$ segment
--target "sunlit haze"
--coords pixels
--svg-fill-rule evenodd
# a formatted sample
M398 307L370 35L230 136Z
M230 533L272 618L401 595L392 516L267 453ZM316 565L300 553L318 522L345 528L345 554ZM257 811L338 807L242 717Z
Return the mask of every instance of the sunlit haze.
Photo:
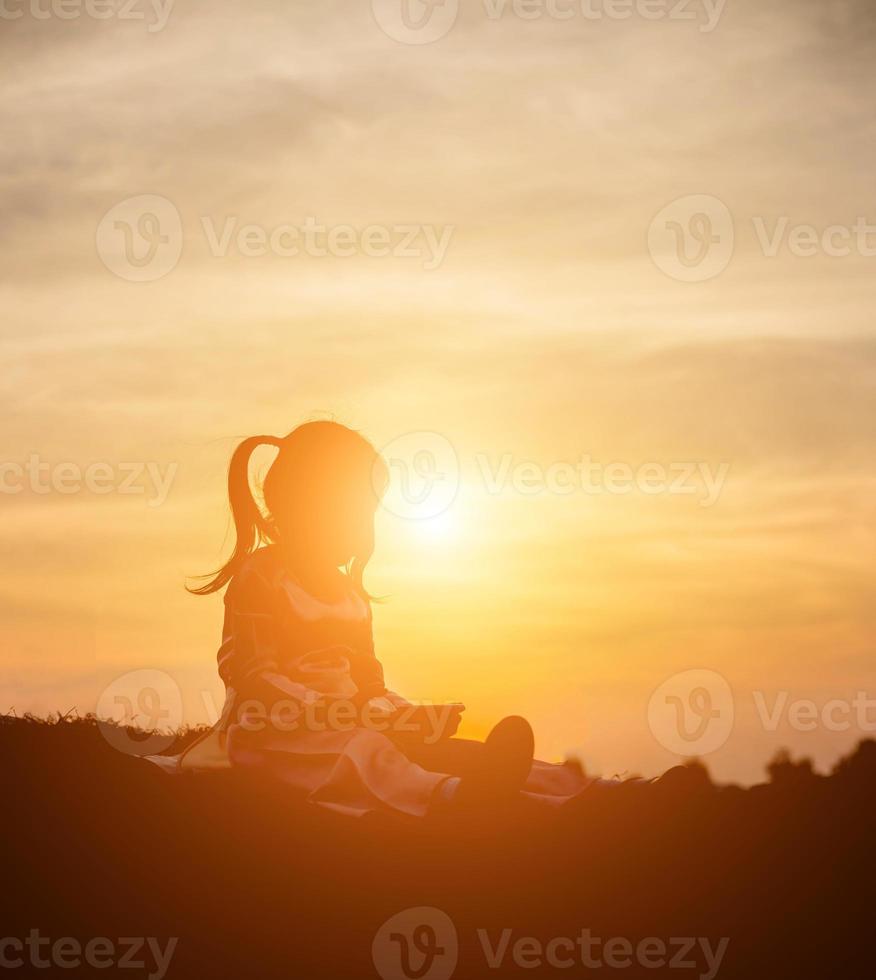
M853 712L810 728L791 719L790 704L876 697L874 646L876 343L872 326L875 238L853 231L860 218L876 226L872 168L874 9L866 0L728 0L713 30L694 20L487 17L483 5L463 3L454 28L430 44L403 44L379 28L368 2L280 3L178 2L161 31L131 20L0 21L2 203L4 484L0 592L5 628L0 711L93 711L104 688L129 670L166 671L182 689L186 722L215 721L223 700L216 662L223 599L191 597L185 583L220 566L231 546L225 477L231 451L248 434L285 434L306 419L333 418L363 432L388 459L393 485L377 520L377 546L364 582L373 596L375 643L390 685L413 699L465 702L462 734L479 738L504 714L523 714L533 723L541 758L580 757L588 772L658 774L680 758L648 725L651 694L676 673L700 668L726 678L736 701L733 732L706 760L715 777L756 783L777 747L788 746L826 769L870 731ZM696 194L721 202L731 214L735 245L725 267L692 282L684 262L667 272L651 223L670 203ZM120 274L105 244L120 203L143 194L165 199L179 215L181 255L153 282ZM326 228L325 246L306 242L307 223ZM792 231L803 224L816 230L814 252ZM268 448L255 459L255 477L271 462ZM86 485L75 474L104 463Z

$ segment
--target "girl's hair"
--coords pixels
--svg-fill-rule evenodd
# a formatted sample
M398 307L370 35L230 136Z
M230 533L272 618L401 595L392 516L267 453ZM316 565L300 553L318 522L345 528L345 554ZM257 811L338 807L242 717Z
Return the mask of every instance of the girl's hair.
M355 501L360 505L370 497L375 507L386 490L388 473L385 463L370 442L357 432L333 421L316 421L303 424L284 437L252 436L240 443L232 455L228 476L228 493L236 534L234 550L228 560L202 587L188 589L196 595L208 595L223 588L239 570L251 554L261 546L280 542L282 535L292 533L296 521L301 529L311 527L318 516L314 511L319 510L324 522L331 519L330 508ZM262 492L266 513L259 506L249 481L250 458L255 449L264 444L280 450L265 478ZM349 561L348 571L356 589L365 595L361 579L374 545L367 534Z

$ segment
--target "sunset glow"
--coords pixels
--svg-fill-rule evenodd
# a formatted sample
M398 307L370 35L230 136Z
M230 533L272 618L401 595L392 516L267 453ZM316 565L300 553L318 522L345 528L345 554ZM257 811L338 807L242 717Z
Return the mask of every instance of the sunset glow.
M170 675L180 687L184 721L213 721L222 701L215 660L222 623L222 597L193 600L185 582L220 565L230 550L225 474L232 448L251 433L285 434L307 418L334 418L363 432L385 455L395 482L377 520L377 546L367 574L378 651L392 685L412 698L466 702L462 734L479 735L510 711L532 720L542 758L577 755L592 772L662 772L681 755L654 734L647 714L652 693L676 673L706 668L728 681L736 701L734 731L707 759L715 777L757 781L774 749L786 744L826 767L867 733L859 725L809 730L794 723L788 706L874 696L874 415L873 261L850 230L847 256L822 250L824 229L876 217L872 188L870 51L865 30L836 33L829 18L848 7L873 24L864 4L728 3L714 31L693 22L486 19L475 5L435 44L403 45L378 28L369 5L257 3L241 32L239 4L184 4L144 43L138 23L81 20L72 25L24 19L2 22L4 206L2 242L4 321L4 560L0 580L6 635L0 711L89 711L117 677L146 667ZM736 234L727 267L691 282L700 218L675 278L664 270L680 221L668 205L699 194L724 203ZM147 194L164 199L180 223L179 254L154 282L124 278L124 242L102 244L120 223L143 237L139 270L162 244L152 225L126 226L120 202ZM438 506L417 515L416 480L436 479ZM817 229L816 254L793 254L794 227Z

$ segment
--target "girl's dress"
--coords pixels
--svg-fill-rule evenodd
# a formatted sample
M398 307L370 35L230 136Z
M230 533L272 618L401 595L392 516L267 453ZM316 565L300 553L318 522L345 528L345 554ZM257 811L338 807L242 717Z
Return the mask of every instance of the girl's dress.
M219 672L226 686L226 705L215 728L180 757L176 766L182 770L211 770L237 766L265 769L302 792L309 802L354 816L377 811L423 816L438 798L449 795L481 745L460 739L446 739L433 746L406 747L391 736L370 727L353 727L339 705L336 718L348 721L338 729L329 727L322 706L340 701L361 705L371 699L383 699L395 708L410 703L385 687L382 667L374 653L370 604L351 587L340 600L329 604L313 597L284 571L274 546L257 550L232 580L226 592L223 640L218 655ZM559 805L582 791L591 782L570 766L534 762L525 794Z

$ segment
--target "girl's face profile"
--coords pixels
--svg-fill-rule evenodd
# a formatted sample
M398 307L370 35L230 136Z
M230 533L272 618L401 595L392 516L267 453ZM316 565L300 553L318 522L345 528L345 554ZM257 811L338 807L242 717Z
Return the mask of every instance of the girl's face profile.
M283 550L301 568L307 566L338 567L366 564L374 548L374 517L387 482L386 464L372 446L357 433L333 423L316 422L303 425L279 442L279 453L264 479L264 503Z
M339 485L314 479L302 493L290 493L273 514L281 535L304 558L337 567L347 565L355 557L370 554L374 546L374 519L379 500L371 484L363 485L358 481Z
M313 510L312 533L312 544L314 555L336 567L348 564L356 555L370 554L374 545L374 522L376 502L372 494L337 493L328 496Z

